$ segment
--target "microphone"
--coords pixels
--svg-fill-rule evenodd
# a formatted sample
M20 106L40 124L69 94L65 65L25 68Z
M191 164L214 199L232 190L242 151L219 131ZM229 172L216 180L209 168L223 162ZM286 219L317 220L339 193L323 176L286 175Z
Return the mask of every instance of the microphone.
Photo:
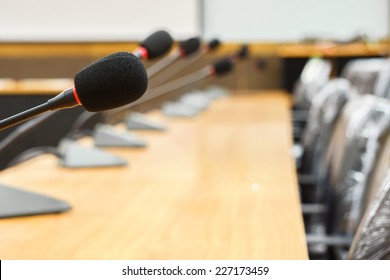
M167 83L160 86L147 91L147 93L141 98L131 104L123 107L108 111L106 117L114 119L114 117L121 114L125 112L131 108L142 105L158 98L168 93L184 87L192 85L196 83L207 79L211 79L222 76L228 73L232 70L234 66L234 62L231 57L226 57L219 60L212 64L210 64L195 72L175 80Z
M215 38L211 40L206 44L205 44L197 54L190 57L185 60L184 59L180 65L175 65L174 69L169 69L168 73L164 73L164 75L160 75L163 77L158 77L158 80L154 80L154 84L160 84L160 85L166 82L172 78L174 76L182 71L186 68L198 61L202 58L208 53L213 51L219 47L221 43L218 39Z
M88 128L91 128L99 122L107 122L108 119L115 119L119 120L118 116L129 110L134 106L140 105L167 93L183 87L191 85L211 77L221 76L230 71L233 67L233 65L236 61L232 57L234 56L230 56L219 60L214 63L204 67L196 72L175 80L164 84L158 87L150 89L143 97L134 103L124 107L108 111L99 119L95 113L84 112L80 119L74 124L72 131L74 131L74 138L78 135L81 130L85 129L88 122ZM219 41L216 39L211 41L206 48L210 49L214 49L219 45Z
M135 55L125 52L118 52L99 59L83 69L75 75L73 87L65 90L55 97L50 99L45 103L0 121L0 131L46 112L66 108L70 108L81 105L88 111L93 112L108 110L122 106L135 101L141 97L146 91L148 84L148 80L145 68L141 62Z
M173 40L169 33L163 30L155 32L142 41L136 49L132 53L141 60L145 60L154 59L163 55L172 47ZM93 118L96 120L92 121L92 126L96 123L100 122L101 118L100 115L91 113L85 110L76 121L71 130L76 138L77 133L79 133L81 128L88 122Z
M200 39L196 37L194 37L187 40L179 42L179 47L178 51L181 57L184 57L189 55L193 53L199 49L200 45Z
M142 60L154 59L163 55L169 51L173 44L173 40L169 33L165 31L161 30L153 33L143 41L137 49L133 51L133 54Z
M227 58L224 58L217 61L217 62L210 66L208 66L210 73L210 75L216 76L220 76L229 72L233 67L233 63L231 59Z
M208 51L214 50L218 47L219 47L221 43L217 38L213 38L215 39L210 40L204 49Z
M179 42L179 46L172 51L168 56L162 59L147 69L147 71L149 79L151 78L172 64L179 59L187 56L195 52L199 49L200 45L200 39L196 37L195 37Z
M235 62L237 62L241 60L246 59L249 55L249 49L247 45L243 45L237 52L232 54L231 57Z
M234 64L230 57L220 59L214 63L206 66L199 70L191 74L185 76L173 81L169 82L158 87L150 90L141 98L135 102L126 106L122 108L118 108L117 111L122 111L127 109L147 102L160 96L186 86L188 86L201 81L208 78L213 78L222 76L230 72L233 68Z

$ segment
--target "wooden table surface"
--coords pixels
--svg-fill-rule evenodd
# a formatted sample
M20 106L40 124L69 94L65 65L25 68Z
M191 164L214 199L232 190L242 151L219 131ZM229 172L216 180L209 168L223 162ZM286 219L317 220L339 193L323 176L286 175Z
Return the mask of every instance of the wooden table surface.
M162 117L158 112L152 112L149 117L165 122L169 129L165 132L136 132L148 142L148 148L112 148L108 150L130 161L127 167L73 170L60 167L53 156L42 156L0 173L0 183L35 191L68 201L74 207L67 213L0 220L0 259L308 259L294 163L289 153L292 144L289 111L289 97L281 92L275 92L242 93L214 101L208 110L191 119Z
M73 86L73 79L68 78L46 79L23 79L17 80L7 78L3 79L0 79L0 95L38 95L56 95L60 93L64 90L68 88Z

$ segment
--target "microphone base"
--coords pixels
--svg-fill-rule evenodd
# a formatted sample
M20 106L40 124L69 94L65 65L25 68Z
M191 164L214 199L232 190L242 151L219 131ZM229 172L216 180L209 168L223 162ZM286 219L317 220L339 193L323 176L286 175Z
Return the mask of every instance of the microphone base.
M127 166L127 161L123 159L101 150L95 147L89 147L83 146L76 142L72 140L67 139L60 142L59 150L62 155L59 162L60 165L69 168L88 168L109 167Z
M132 130L149 130L164 131L167 129L165 125L148 119L142 114L133 112L128 115L125 120L126 125L127 129Z
M93 136L95 141L95 146L100 147L125 147L142 148L146 147L146 142L142 139L132 134L125 132L121 132L116 130L108 125L100 125L95 128Z
M215 85L212 85L205 88L205 92L208 97L212 100L219 99L217 98L225 97L231 95L231 94L230 90L224 87L219 86Z
M203 111L207 109L212 100L203 91L193 91L184 95L180 98L178 102L183 104L197 108L199 111Z
M65 212L71 209L70 205L67 202L36 193L2 185L0 185L0 218L7 218L27 216L48 214L59 213Z
M178 102L165 102L162 106L162 111L164 115L171 117L182 117L189 118L197 116L200 112L198 108L185 104Z

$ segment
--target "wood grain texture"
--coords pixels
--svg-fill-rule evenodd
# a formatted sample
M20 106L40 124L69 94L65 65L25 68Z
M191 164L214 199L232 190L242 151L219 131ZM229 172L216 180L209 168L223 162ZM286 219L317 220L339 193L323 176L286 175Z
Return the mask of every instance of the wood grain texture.
M151 112L149 117L165 122L169 129L165 132L142 132L136 133L148 141L148 147L143 149L128 149L112 148L107 150L129 160L130 164L126 167L72 170L58 166L56 159L50 156L43 156L0 173L0 182L47 194L67 201L74 207L70 212L60 214L0 220L0 259L308 259L294 164L289 152L292 144L289 111L289 96L277 91L261 93L248 92L220 99L211 104L207 111L192 119L168 118L162 116L157 112Z

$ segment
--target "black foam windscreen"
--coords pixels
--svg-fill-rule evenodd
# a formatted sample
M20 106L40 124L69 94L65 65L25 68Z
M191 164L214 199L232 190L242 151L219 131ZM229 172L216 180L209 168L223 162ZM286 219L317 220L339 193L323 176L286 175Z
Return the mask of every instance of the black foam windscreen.
M229 58L224 58L219 60L213 65L214 67L214 71L217 75L221 75L229 72L233 67L233 63L231 59Z
M190 54L198 50L200 46L200 39L196 37L194 37L189 39L188 39L179 43L179 46L183 55L185 56Z
M74 79L76 91L82 105L87 110L93 112L107 110L122 106L132 102L140 98L146 91L148 83L147 73L143 65L135 55L127 52L119 52L107 56L96 61L86 67L76 74Z
M237 53L236 56L240 59L244 59L248 57L249 53L249 49L247 45L243 45Z
M173 40L169 33L165 31L161 30L156 32L152 34L148 37L142 42L140 43L140 47L141 46L147 50L148 54L148 59L153 59L165 54L172 47L173 41Z
M216 48L220 45L220 41L217 39L212 39L208 44L209 49L212 50Z

